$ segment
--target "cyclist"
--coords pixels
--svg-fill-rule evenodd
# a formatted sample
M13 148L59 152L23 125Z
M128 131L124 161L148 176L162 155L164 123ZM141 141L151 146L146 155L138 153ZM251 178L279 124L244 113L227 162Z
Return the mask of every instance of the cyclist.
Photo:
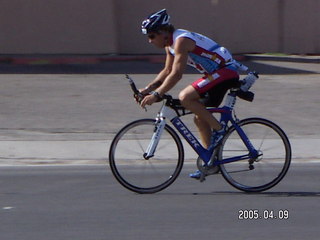
M141 102L141 106L150 105L159 100L167 92L175 86L178 81L182 78L186 65L190 65L205 75L183 89L179 95L179 99L184 107L195 114L194 121L199 131L200 137L204 147L208 148L212 148L218 145L223 137L225 129L205 107L208 106L216 107L220 105L228 89L239 86L239 76L238 71L241 65L237 61L233 60L232 56L228 50L221 46L211 39L201 34L181 29L175 29L173 25L169 22L170 17L167 13L165 8L148 16L142 23L142 33L148 36L149 42L157 47L165 49L166 55L165 67L156 77L153 81L148 84L145 89L139 90L145 96ZM193 173L189 176L198 180L201 176L201 172L197 171ZM206 96L206 102L199 101Z

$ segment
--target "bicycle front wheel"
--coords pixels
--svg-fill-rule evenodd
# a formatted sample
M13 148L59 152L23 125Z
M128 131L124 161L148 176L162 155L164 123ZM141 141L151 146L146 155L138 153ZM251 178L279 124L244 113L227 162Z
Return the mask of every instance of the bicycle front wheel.
M289 140L283 130L278 126L269 120L258 118L250 118L240 121L238 124L247 136L254 147L258 152L258 156L252 158L248 157L243 160L220 165L221 172L224 178L234 187L243 191L250 192L258 192L267 190L279 183L283 178L287 172L291 161L291 148ZM249 151L242 140L234 127L231 127L222 141L222 144L219 150L219 160L235 158L249 154Z
M181 171L184 159L184 152L182 143L178 135L171 127L166 124L163 131L159 142L153 157L145 159L144 156L157 125L156 121L153 119L141 119L128 124L118 132L111 145L109 153L109 162L112 172L115 177L125 188L138 193L154 193L164 189L173 183Z

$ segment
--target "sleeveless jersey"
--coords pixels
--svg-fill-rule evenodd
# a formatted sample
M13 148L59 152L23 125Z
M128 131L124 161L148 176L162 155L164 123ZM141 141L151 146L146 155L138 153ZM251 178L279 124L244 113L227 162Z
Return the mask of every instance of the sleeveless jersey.
M199 72L207 74L212 73L217 70L225 66L233 61L231 53L225 48L221 46L211 39L203 35L185 30L181 29L176 29L173 34L173 42L169 49L170 53L174 56L174 45L177 39L184 37L191 39L195 41L196 45L194 50L188 54L188 65L189 65L197 69Z

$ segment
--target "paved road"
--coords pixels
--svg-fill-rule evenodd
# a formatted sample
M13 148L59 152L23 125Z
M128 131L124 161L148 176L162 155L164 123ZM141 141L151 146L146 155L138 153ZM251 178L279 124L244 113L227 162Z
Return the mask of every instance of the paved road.
M172 186L162 192L151 195L138 195L130 192L123 188L114 180L106 166L99 165L75 166L56 166L0 167L0 232L1 240L54 240L75 239L79 240L128 239L186 239L224 239L228 240L241 239L275 239L288 240L299 239L318 240L320 231L318 225L320 213L318 206L320 195L319 178L320 164L294 164L285 178L279 185L267 192L260 194L244 194L234 189L227 184L220 175L208 177L206 182L200 183L187 177L187 173L191 171L194 167L187 165L178 179ZM239 220L241 210L257 210L262 219L250 220ZM273 213L278 219L263 219L264 210ZM281 210L287 210L289 214L289 219L279 219L280 214Z

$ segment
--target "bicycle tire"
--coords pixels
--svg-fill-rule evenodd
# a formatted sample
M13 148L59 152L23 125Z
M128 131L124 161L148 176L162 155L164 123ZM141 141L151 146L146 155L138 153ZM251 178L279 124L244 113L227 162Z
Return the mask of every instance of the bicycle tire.
M180 173L184 162L184 151L182 143L178 135L170 126L166 124L163 131L156 151L153 158L145 159L143 156L146 150L156 126L156 121L153 119L141 119L130 123L123 127L115 136L111 144L109 152L109 165L114 176L121 185L134 192L142 194L153 193L160 191L166 188L174 182Z
M249 118L240 121L238 124L243 130L257 151L258 150L261 156L255 159L245 160L222 164L220 166L221 172L225 180L234 187L245 192L259 192L267 190L273 187L283 179L289 168L291 160L291 145L284 131L276 124L266 119L258 118ZM242 155L248 153L248 151L236 130L235 127L231 127L227 132L218 151L220 160L230 157Z

